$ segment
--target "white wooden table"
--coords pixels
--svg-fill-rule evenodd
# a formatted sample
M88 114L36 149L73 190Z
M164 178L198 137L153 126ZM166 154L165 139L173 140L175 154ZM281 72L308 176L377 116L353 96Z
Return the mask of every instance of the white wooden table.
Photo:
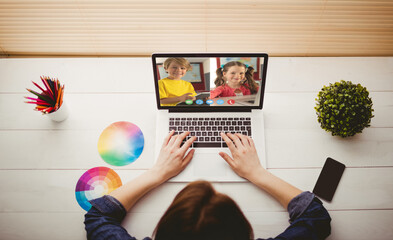
M85 171L93 167L106 166L116 170L124 183L151 167L153 163L156 111L151 58L47 58L41 59L0 59L0 239L85 239L84 212L76 202L74 193L76 182ZM325 204L332 217L332 233L330 239L379 239L393 239L393 131L393 57L371 58L270 58L269 62L264 106L267 167L273 173L304 190L312 190L325 159L329 156L342 162L347 166L333 201ZM371 126L355 137L346 139L334 137L322 130L317 122L314 108L316 95L322 86L342 79L360 83L370 91L375 111ZM227 194L237 201L252 224L256 237L272 237L283 231L288 224L288 214L272 197L248 183L213 183L218 190ZM138 125L143 131L145 138L145 148L140 158L129 166L117 167L108 165L100 157L97 150L97 141L104 128L115 121L129 121ZM131 234L139 238L150 235L162 214L184 183L166 183L142 198L130 212L123 224ZM70 110L69 119L57 124L34 110L32 105L24 103L23 96L29 96L25 88L34 88L31 81L39 81L39 75L57 77L65 86L65 99Z

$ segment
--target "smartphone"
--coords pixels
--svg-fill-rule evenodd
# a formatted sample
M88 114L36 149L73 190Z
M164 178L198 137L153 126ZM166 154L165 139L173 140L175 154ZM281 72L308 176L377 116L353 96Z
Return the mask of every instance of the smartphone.
M331 201L334 195L343 173L345 169L345 165L329 157L328 156L320 174L313 190L313 193L324 200Z

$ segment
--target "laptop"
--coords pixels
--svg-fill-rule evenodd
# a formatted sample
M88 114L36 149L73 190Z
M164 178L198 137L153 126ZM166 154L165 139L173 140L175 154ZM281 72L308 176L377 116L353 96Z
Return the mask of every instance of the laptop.
M172 129L178 134L189 130L191 136L197 136L196 140L191 147L195 149L194 156L189 165L177 176L169 180L173 182L188 182L196 180L205 180L215 182L242 182L246 180L238 176L218 153L225 152L231 156L230 151L220 136L220 132L242 133L251 137L254 141L261 164L266 168L265 139L264 133L263 104L268 58L268 54L262 53L153 53L152 58L156 100L158 110L156 125L155 160L158 156L164 139ZM255 69L245 87L234 88L227 90L240 78L231 78L228 73L243 74L245 69ZM189 64L186 72L172 72L164 66L171 67L174 61L181 65L185 62ZM225 77L226 83L221 81L221 86L216 80L223 68L227 69ZM186 93L192 98L181 102L175 97ZM215 90L226 88L227 92ZM235 64L238 68L227 67Z

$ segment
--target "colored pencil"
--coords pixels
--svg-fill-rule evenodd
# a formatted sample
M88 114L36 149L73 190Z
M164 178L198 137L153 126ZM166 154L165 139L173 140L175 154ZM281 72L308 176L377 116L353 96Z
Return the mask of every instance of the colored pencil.
M64 85L61 85L58 79L51 78L44 76L40 76L41 81L44 85L44 87L39 86L38 84L32 81L35 86L42 92L40 93L30 89L26 90L33 94L38 98L24 97L28 100L24 103L32 104L36 104L36 108L34 110L40 111L44 114L46 114L54 112L60 108L62 104L63 100L64 90Z

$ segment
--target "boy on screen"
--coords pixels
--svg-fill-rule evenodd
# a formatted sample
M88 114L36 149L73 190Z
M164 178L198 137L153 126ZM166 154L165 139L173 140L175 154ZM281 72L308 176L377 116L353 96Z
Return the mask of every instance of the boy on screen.
M186 81L181 79L185 75L187 71L191 70L192 68L188 60L181 58L176 58L170 57L164 61L163 65L165 70L168 74L168 77L158 80L160 102L161 106L174 106L189 99L194 101L196 99L195 96L197 95L192 84Z

